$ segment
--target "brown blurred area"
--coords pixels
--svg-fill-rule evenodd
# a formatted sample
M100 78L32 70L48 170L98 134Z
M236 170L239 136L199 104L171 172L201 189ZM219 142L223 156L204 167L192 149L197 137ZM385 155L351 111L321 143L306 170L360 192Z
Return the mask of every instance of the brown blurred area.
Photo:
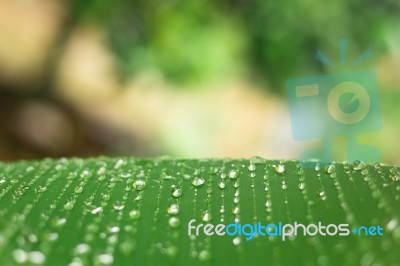
M0 8L0 160L36 159L45 157L115 155L127 155L144 156L167 155L182 157L246 157L257 155L269 158L294 158L305 145L292 139L286 99L264 88L261 84L242 75L224 75L210 82L187 85L169 82L159 69L151 67L125 80L120 79L118 61L108 44L107 33L101 26L89 23L71 23L71 12L63 1L39 0L1 0ZM378 72L383 83L390 84L400 83L394 71L398 65L397 48L392 48L394 52L383 57L378 62ZM395 138L398 126L386 135ZM391 161L395 161L393 152L389 152Z
M8 160L66 156L93 156L103 154L132 154L142 156L172 153L185 155L190 153L178 149L192 149L201 156L238 155L245 150L250 155L258 149L253 145L259 142L265 125L257 123L265 118L261 114L268 108L260 93L247 91L244 87L233 82L224 89L213 88L218 92L203 91L189 92L171 90L157 72L148 73L125 84L119 82L116 72L115 59L105 44L105 36L100 28L79 26L72 29L66 34L64 27L68 27L64 6L61 1L0 1L0 105L1 111L0 128L0 160ZM204 126L211 128L209 132L204 132ZM248 102L243 105L243 98L248 98ZM184 143L176 146L175 141ZM196 137L196 141L192 142L191 137ZM249 144L254 150L248 150ZM233 118L238 120L231 124Z

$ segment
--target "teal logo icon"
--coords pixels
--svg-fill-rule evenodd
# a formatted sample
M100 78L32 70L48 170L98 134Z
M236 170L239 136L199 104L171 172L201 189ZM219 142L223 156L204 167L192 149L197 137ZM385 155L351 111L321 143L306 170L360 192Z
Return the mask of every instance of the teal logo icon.
M372 69L350 71L314 76L289 79L286 84L293 138L298 141L311 140L319 140L321 144L318 149L304 151L300 156L301 160L315 159L327 162L335 160L332 151L334 143L333 139L338 136L344 137L346 141L346 159L350 161L359 160L367 162L375 162L380 161L380 151L374 147L358 143L358 136L364 133L377 131L382 128L379 105L377 83L375 73ZM338 67L319 51L315 58L334 69ZM347 41L343 40L340 43L342 64L345 64ZM368 49L352 66L355 67L372 54Z

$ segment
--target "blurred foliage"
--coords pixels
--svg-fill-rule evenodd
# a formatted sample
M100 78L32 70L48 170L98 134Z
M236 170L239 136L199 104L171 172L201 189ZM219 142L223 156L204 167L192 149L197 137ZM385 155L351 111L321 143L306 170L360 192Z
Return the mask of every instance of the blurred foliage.
M399 21L400 2L394 0L380 1L366 1L360 0L323 2L319 1L295 1L291 0L273 1L254 0L184 1L117 1L109 2L93 1L73 1L72 8L77 19L96 23L106 27L109 34L110 46L119 59L122 75L135 74L144 70L160 70L163 75L171 81L180 82L205 80L226 74L250 73L269 81L278 89L285 79L297 75L322 71L322 66L314 60L315 52L319 49L329 51L338 51L337 41L341 38L348 38L351 45L355 46L354 56L363 49L371 47L376 53L385 50L384 33ZM338 54L332 54L332 60L336 59ZM245 66L253 71L243 71Z

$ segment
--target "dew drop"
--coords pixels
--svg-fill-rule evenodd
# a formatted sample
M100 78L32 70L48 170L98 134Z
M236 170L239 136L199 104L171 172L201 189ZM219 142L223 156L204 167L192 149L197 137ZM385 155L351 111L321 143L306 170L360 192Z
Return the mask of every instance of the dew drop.
M238 208L237 206L233 208L232 213L234 214L238 214L239 212L239 206Z
M135 190L140 191L144 189L145 189L146 185L145 181L141 179L138 179L133 182L133 186Z
M172 196L176 198L179 198L182 194L182 190L178 188L173 188L172 191Z
M400 176L397 174L390 174L389 176L390 180L391 180L395 182L400 181Z
M130 219L131 218L134 220L136 220L140 218L140 211L138 210L133 210L129 212Z
M75 193L79 194L83 192L83 187L81 186L76 186L74 190Z
M363 169L361 172L362 175L367 176L369 173L368 169Z
M179 218L178 218L174 216L173 216L169 219L168 224L173 228L178 228L180 226L180 222Z
M228 176L228 177L232 179L236 179L238 176L238 171L234 169L233 169L229 171Z
M210 252L206 250L202 250L202 252L201 250L198 256L200 261L205 262L205 261L209 261L211 258L211 254Z
M248 170L252 172L256 170L256 165L252 163L250 163L248 167Z
M261 157L257 156L252 156L250 159L250 163L253 164L260 164L265 162L265 159Z
M298 188L301 190L304 190L305 188L305 184L306 183L302 182L298 184Z
M179 213L179 205L174 203L172 204L170 204L167 210L168 213L172 215L175 215Z
M192 185L198 187L204 184L205 182L205 180L204 179L199 177L195 177L192 182Z
M46 258L44 254L42 252L38 251L32 251L28 253L28 259L31 263L36 264L43 264L45 262Z
M114 259L113 260L113 255L111 254L101 254L97 256L97 260L99 264L106 265L110 265L112 264Z
M360 171L358 170L363 170L366 166L364 162L357 160L355 161L354 161L352 165L353 169L353 170Z
M117 169L121 167L124 163L125 162L121 159L117 160L117 161L114 166L115 169Z
M72 210L74 207L75 202L73 201L69 201L64 204L64 209L68 210Z
M396 227L398 223L397 219L391 219L387 224L386 226L389 231L393 231Z
M113 206L114 210L119 211L123 210L125 207L124 205L119 203L120 202L117 202L113 204Z
M162 178L160 179L167 180L173 179L173 175L172 177L168 172L164 171L163 171L160 176Z
M92 209L91 212L93 214L97 214L103 211L103 208L101 207L96 207Z
M39 186L34 190L39 193L43 193L43 192L47 191L47 187L45 186Z
M326 200L326 195L325 191L321 191L318 193L321 199L322 200Z
M209 174L217 174L219 170L219 169L220 168L211 166L208 171Z
M178 248L174 246L170 246L166 248L165 253L170 257L176 257L176 256L178 253Z
M233 240L233 244L236 246L238 246L241 242L241 241L240 237L235 237Z
M210 213L208 212L210 211L207 211L203 212L203 213L201 217L203 222L210 222L212 218Z
M20 264L25 263L26 263L26 262L28 258L28 256L27 252L21 249L17 249L13 251L13 256L15 261Z
M281 174L285 172L285 166L282 164L277 164L279 165L275 165L274 168L277 173Z
M334 164L330 164L326 166L325 169L326 173L330 174L334 172L335 172L336 168Z
M218 187L221 189L224 189L226 187L225 182L222 181L218 183Z
M75 248L74 250L76 254L84 254L89 252L90 250L90 246L88 244L82 243L83 244L78 244Z
M282 181L281 189L282 188L284 190L288 189L287 188L287 185L285 181Z

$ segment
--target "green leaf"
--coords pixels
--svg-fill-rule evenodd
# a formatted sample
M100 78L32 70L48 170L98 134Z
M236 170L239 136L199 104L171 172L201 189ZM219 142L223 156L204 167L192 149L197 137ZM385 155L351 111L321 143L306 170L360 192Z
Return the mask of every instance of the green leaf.
M67 159L0 163L0 265L214 265L400 265L400 228L398 224L400 213L400 177L398 168L381 164L367 165L360 162L350 163L337 163L323 167L304 168L298 161L267 161L257 157L246 160L183 160L163 158L151 159L123 158L92 158L88 159ZM359 236L351 232L348 236L299 235L287 237L258 235L247 241L245 236L206 236L201 228L199 236L188 235L188 221L195 219L194 225L210 223L214 225L221 223L227 225L236 221L242 224L300 223L305 224L349 224L349 230L363 226L379 226L383 228L383 236Z

